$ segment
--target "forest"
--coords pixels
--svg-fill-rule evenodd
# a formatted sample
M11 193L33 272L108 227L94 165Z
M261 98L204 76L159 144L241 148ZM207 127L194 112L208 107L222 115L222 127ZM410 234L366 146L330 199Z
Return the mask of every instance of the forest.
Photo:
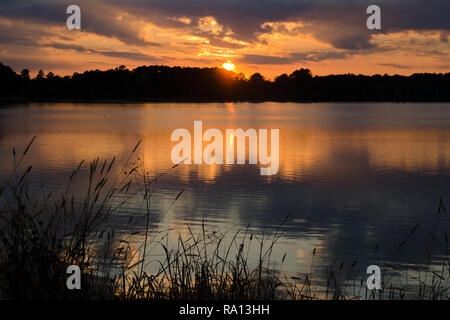
M41 69L34 78L30 76L30 70L24 69L17 73L10 67L0 63L0 100L52 101L121 101L191 101L195 102L226 101L287 101L310 102L352 101L395 102L450 102L450 73L416 73L409 76L397 75L365 75L347 74L320 76L315 75L308 69L301 68L289 74L278 75L273 81L268 80L260 73L256 73L247 78L244 74L226 70L221 68L174 67L155 65L138 67L130 70L124 65L104 71L92 70L67 76L59 76L51 72L46 73Z

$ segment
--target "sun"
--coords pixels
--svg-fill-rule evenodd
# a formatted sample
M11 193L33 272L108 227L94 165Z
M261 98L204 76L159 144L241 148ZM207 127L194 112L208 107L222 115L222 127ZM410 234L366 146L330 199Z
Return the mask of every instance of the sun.
M229 71L230 71L234 70L235 66L231 61L228 61L222 65L223 68Z

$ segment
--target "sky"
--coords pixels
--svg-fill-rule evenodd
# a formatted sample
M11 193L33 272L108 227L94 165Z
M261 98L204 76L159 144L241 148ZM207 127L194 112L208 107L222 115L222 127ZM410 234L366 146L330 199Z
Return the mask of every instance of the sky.
M235 71L250 75L258 71L269 79L284 73L289 74L298 68L309 68L314 75L353 73L358 74L400 74L407 75L418 72L450 72L450 0L217 0L68 0L1 0L0 5L0 62L10 66L17 72L25 68L34 73L39 69L61 75L96 69L103 70L123 65L131 69L143 65L156 65L210 67L218 67L230 60L235 64ZM377 4L381 10L381 30L369 30L366 26L367 6ZM66 12L67 6L77 4L81 10L81 30L67 30L66 19L70 16Z

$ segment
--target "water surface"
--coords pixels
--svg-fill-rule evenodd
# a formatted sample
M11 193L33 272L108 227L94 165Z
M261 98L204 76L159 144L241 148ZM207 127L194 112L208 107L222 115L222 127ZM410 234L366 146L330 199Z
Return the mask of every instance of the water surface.
M429 232L434 230L439 196L448 204L450 192L450 104L340 103L328 104L270 103L217 103L197 104L175 103L115 104L34 103L0 109L0 181L4 181L12 168L11 148L23 149L32 136L38 135L26 161L33 165L32 183L51 189L63 189L70 174L82 159L91 160L96 157L126 159L134 145L141 139L140 156L147 169L152 172L163 172L172 166L170 152L175 143L170 142L172 130L185 127L193 132L193 120L202 120L204 129L276 128L280 130L280 168L277 176L261 176L258 165L182 165L168 172L159 183L151 204L152 220L157 230L171 230L171 237L188 234L187 224L195 231L199 229L203 221L210 230L223 230L250 227L257 233L276 228L290 215L283 227L283 235L274 254L277 261L287 252L282 269L291 272L309 271L313 247L324 261L343 261L350 265L356 258L363 271L368 264L384 262L421 267L429 262L424 249L430 242ZM128 217L141 214L139 204L132 202L120 211L116 219L117 228L124 233L130 233L139 226L127 224ZM395 250L417 223L421 227L399 254ZM437 234L441 237L449 224L448 216L441 215ZM172 200L184 188L182 196L171 206Z

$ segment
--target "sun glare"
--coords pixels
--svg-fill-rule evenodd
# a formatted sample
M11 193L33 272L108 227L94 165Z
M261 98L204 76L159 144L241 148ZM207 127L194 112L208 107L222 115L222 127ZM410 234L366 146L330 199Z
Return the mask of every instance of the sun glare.
M229 71L234 70L235 66L234 65L231 61L229 61L225 63L221 66L225 69Z

